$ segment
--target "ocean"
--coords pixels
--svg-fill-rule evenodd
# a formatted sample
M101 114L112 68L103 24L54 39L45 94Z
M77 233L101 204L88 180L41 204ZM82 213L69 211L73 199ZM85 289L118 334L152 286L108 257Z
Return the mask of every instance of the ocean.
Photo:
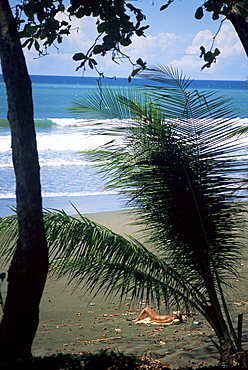
M86 91L98 88L96 78L84 77L31 76L33 86L34 110L41 175L41 179L43 202L43 207L47 209L62 209L69 214L75 214L72 204L82 213L89 213L121 210L127 208L125 201L116 191L107 191L103 189L106 179L93 168L87 157L79 152L99 147L112 138L108 132L104 135L96 134L92 135L95 129L94 123L101 121L107 129L108 124L113 122L103 117L94 118L88 113L84 113L81 118L74 118L68 110L76 99L84 95ZM0 77L0 217L12 214L11 206L15 206L15 181L11 155L11 144L10 132L6 118L7 112L7 106L5 86L1 75ZM236 81L193 81L191 88L201 90L217 90L223 95L233 98L234 104L238 111L237 115L248 124L248 106L247 102L248 88L246 82ZM127 80L122 78L115 80L108 80L108 83L116 85L127 85ZM137 79L134 83L144 84L145 81Z

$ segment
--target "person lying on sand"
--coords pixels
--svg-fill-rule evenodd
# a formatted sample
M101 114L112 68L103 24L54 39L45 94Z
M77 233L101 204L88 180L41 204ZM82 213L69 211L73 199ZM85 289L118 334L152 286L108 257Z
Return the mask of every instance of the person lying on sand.
M150 308L149 307L145 307L136 319L132 320L134 322L138 322L146 318L146 317L150 318L151 322L163 324L166 324L173 323L174 320L180 320L178 321L182 322L182 315L180 311L174 312L173 311L173 316L167 315L160 315L158 314Z

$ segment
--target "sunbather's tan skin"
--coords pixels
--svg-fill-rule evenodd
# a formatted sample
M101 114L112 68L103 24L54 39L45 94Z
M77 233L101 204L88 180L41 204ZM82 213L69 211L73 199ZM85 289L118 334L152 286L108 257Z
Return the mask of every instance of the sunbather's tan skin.
M170 323L176 319L179 319L181 322L181 315L174 314L173 316L167 315L160 315L158 314L150 308L147 307L142 310L142 311L139 315L135 320L132 321L136 322L139 321L147 317L149 317L152 321L153 322L167 324L165 323Z

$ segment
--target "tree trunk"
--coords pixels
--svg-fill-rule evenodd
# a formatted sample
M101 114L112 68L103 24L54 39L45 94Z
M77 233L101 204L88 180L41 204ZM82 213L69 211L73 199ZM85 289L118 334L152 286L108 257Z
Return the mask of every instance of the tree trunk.
M247 56L248 56L248 23L244 17L239 13L237 6L238 6L243 9L247 14L248 12L248 1L244 0L243 2L239 3L237 3L229 13L227 17L231 22L236 31L245 51Z
M48 264L48 256L43 223L39 167L33 116L33 107L31 83L17 30L16 24L7 0L0 0L0 55L4 80L6 85L8 101L8 118L11 130L13 163L16 177L16 189L17 211L19 227L19 234L17 249L8 272L8 289L3 318L0 325L0 361L4 360L30 356L32 343L36 332L39 320L39 305L46 279Z

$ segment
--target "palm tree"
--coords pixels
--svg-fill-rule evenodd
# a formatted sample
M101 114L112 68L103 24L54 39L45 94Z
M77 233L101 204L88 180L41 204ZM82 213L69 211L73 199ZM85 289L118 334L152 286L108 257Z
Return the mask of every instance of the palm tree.
M125 133L121 144L112 141L99 150L88 153L108 176L108 187L118 188L134 208L137 221L146 236L144 244L131 237L123 237L102 226L95 223L80 215L80 220L69 216L62 212L44 212L44 218L53 271L59 276L69 274L70 280L96 290L105 289L106 293L115 291L135 297L158 302L165 301L167 305L188 308L193 307L203 315L213 328L219 340L218 348L223 359L229 366L238 362L246 365L246 356L238 339L226 304L225 289L230 286L230 277L237 276L236 267L243 249L241 230L243 224L242 201L244 194L235 190L242 184L246 163L240 154L243 148L238 140L234 139L233 134L238 127L230 101L211 92L200 93L190 88L191 81L166 66L145 70L143 77L154 80L157 84L133 92L126 88L116 89L105 87L88 95L85 101L79 101L74 111L78 113L87 110L104 113L113 117L124 118ZM1 220L0 230L15 229L16 218L12 216ZM2 250L7 249L3 243Z

